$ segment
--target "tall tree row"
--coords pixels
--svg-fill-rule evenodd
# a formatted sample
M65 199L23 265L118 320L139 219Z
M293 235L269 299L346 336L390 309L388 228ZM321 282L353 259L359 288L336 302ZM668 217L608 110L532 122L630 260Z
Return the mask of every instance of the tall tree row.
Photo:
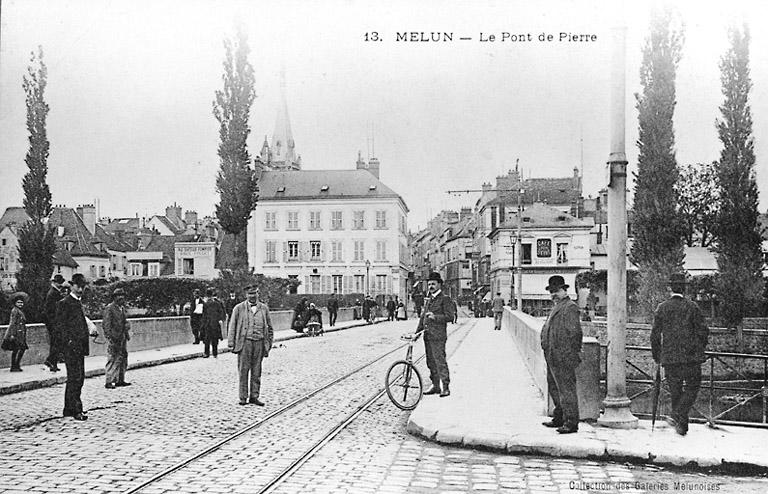
M752 86L749 67L749 32L746 26L741 30L734 28L729 31L730 46L720 61L722 91L725 99L720 108L721 117L716 122L719 138L723 145L717 170L721 199L716 224L718 275L716 286L716 292L720 301L720 311L725 323L732 327L739 325L744 316L754 313L761 301L764 284L762 274L761 236L758 221L758 191L755 176L755 159L752 132L752 119L748 96Z
M224 231L235 237L234 247L235 265L229 268L247 268L246 228L258 198L258 183L248 150L247 139L250 133L249 120L251 106L255 98L254 83L254 70L248 60L250 51L245 34L239 29L235 38L224 42L225 50L223 81L223 89L216 91L213 106L213 113L220 125L220 140L218 151L220 166L216 182L216 189L220 196L220 201L216 206L216 215Z
M675 140L673 126L673 116L676 103L675 86L676 70L679 62L683 38L681 31L674 29L670 12L655 12L651 22L651 31L645 42L640 73L642 94L636 94L637 108L639 112L638 169L635 175L634 220L633 228L635 240L631 249L631 260L638 266L640 275L638 294L642 315L649 317L661 301L666 297L669 273L681 271L684 257L682 223L678 214L678 196L675 186L679 173L675 155Z
M56 249L53 231L46 224L52 209L51 193L47 181L49 146L46 129L46 124L49 107L45 101L45 91L47 83L47 69L43 59L42 47L38 47L37 52L32 52L30 63L22 83L26 98L26 124L29 135L29 148L24 160L29 170L25 175L22 183L24 194L23 204L30 220L19 229L18 233L20 269L17 273L17 288L30 294L29 306L25 311L32 320L39 319L43 300L46 293L53 270L53 257Z

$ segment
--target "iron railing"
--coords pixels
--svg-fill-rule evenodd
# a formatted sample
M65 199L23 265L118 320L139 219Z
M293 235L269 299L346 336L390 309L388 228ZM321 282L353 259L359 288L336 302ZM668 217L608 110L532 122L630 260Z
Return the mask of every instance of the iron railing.
M713 429L718 424L768 428L768 355L707 351L705 365L708 371L708 377L704 372L698 399L692 410L700 416L692 416L691 421L704 422ZM645 354L645 362L654 365L650 347L626 345L627 355L628 376L637 376L626 378L628 395L632 403L632 411L637 417L650 418L651 414L651 398L654 385L654 371L642 368L643 362L630 359L630 352ZM605 393L605 369L607 369L607 345L601 345L601 357L603 361L601 388ZM666 388L666 379L663 379L659 411L665 410L669 392ZM736 420L728 418L738 412L748 417ZM756 401L760 404L759 414L756 407ZM736 361L733 365L726 360ZM744 367L753 369L745 372Z

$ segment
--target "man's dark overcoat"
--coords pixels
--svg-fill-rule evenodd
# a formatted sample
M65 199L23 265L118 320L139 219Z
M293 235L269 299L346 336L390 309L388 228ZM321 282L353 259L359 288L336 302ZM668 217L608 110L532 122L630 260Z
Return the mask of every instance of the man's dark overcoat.
M705 350L708 339L708 329L704 322L703 316L697 304L681 296L674 296L659 305L655 314L651 337L652 352L654 360L664 365L669 365L691 363L702 363L706 361Z
M455 316L454 304L451 298L447 296L442 291L435 297L428 297L425 301L424 309L417 330L427 329L424 335L425 340L443 340L447 339L447 323L453 321ZM433 320L425 317L427 312L432 312L434 316Z
M85 356L89 355L89 332L81 301L71 296L66 296L57 303L57 307L55 319L58 330L62 338L62 348L65 353L74 356Z
M550 365L576 368L581 361L580 354L582 342L582 332L577 304L567 296L554 306L541 331L541 346L544 352L546 361Z

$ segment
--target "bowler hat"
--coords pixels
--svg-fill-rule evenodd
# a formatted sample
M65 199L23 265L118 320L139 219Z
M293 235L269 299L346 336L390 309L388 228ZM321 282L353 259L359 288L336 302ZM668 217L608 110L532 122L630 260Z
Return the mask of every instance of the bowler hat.
M259 291L259 289L258 285L254 284L253 284L246 286L246 293L255 292Z
M555 275L550 277L548 281L548 285L545 289L549 292L554 292L562 288L566 290L570 287L566 284L564 278L559 275Z
M443 281L439 273L435 272L431 272L428 277L428 281L436 281L442 285Z
M88 283L86 279L83 274L79 273L75 273L72 277L71 282L72 285L76 285L80 287L85 287Z
M120 288L117 288L113 291L112 296L114 298L115 298L119 296L125 296L125 292L124 289Z
M56 274L52 279L51 281L58 284L62 284L66 281L65 280L61 274Z

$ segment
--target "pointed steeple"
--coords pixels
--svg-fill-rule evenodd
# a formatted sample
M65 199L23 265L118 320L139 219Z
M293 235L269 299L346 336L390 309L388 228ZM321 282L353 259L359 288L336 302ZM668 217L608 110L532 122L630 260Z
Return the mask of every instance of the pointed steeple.
M285 75L285 69L282 68L280 74L281 102L278 112L271 145L271 157L270 161L271 166L277 169L300 169L300 163L297 159L297 155L295 151L295 143L293 139L288 112L287 105Z

